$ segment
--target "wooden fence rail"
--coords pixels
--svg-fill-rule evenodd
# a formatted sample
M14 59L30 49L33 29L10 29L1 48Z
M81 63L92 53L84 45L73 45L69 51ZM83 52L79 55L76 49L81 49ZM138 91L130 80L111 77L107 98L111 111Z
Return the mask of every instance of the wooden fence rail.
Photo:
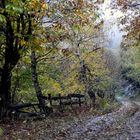
M81 94L68 94L67 96L63 96L60 94L56 95L58 96L53 96L50 94L47 95L49 96L42 96L41 98L45 99L43 100L48 100L51 106L55 105L52 103L55 101L59 102L59 106L62 107L60 106L71 105L72 106L74 104L79 104L80 107L84 101L85 96Z
M67 96L63 96L60 94L56 95L58 96L53 96L50 94L47 95L49 96L43 96L39 97L41 98L48 101L50 103L51 107L45 106L43 106L38 103L35 104L29 103L18 104L10 106L9 105L9 109L15 114L12 115L17 116L19 116L19 114L23 113L27 115L28 116L36 116L43 113L47 116L48 115L53 112L53 107L56 106L55 104L54 106L54 102L57 102L57 107L58 105L60 108L62 112L64 108L64 106L66 106L70 105L72 108L72 105L78 104L80 107L85 101L85 96L81 94L68 94ZM25 109L26 111L26 108L30 108L31 110L31 108L35 111L33 112L27 112L23 110ZM38 109L41 110L45 111L44 112L40 111L42 112L38 113Z

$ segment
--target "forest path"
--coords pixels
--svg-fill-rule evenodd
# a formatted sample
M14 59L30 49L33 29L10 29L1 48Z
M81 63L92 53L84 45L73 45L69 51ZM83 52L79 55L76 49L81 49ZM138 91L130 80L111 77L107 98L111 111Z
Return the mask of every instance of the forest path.
M124 100L123 102L123 106L117 111L107 114L98 117L94 117L94 116L82 122L76 126L77 125L73 125L69 128L65 130L65 133L60 131L56 137L56 138L68 140L140 140L140 111L139 106L132 102L127 100Z
M135 102L128 100L129 99L120 98L119 100L121 101L122 105L119 109L108 114L95 116L94 114L87 115L83 117L75 117L74 121L70 118L66 119L62 119L62 117L57 117L51 119L50 117L49 117L45 119L36 121L28 121L17 124L15 123L14 122L12 126L8 126L11 127L6 129L10 129L5 136L1 139L4 140L36 140L140 140L140 105Z

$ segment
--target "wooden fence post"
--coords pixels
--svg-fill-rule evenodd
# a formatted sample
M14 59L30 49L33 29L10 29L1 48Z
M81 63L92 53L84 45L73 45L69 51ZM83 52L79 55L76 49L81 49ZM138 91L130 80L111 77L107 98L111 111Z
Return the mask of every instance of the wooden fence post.
M70 103L72 109L72 99L70 95Z
M59 96L59 101L60 111L63 112L63 106L62 101L61 94L57 95Z
M61 94L59 94L59 104L61 108L62 105Z
M79 105L81 108L81 97L79 97Z
M48 99L50 102L51 107L52 105L52 101L51 94L48 94Z

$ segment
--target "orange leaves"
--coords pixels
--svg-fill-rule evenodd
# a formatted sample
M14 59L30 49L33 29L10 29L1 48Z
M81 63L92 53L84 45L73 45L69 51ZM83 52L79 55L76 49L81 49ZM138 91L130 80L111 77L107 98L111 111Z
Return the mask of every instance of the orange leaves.
M135 29L139 29L140 31L140 18L138 17L136 17L133 21L132 23L135 28Z
M47 8L47 6L45 0L31 0L31 4L32 8L36 9L39 5L40 6L43 8Z
M69 0L69 2L68 0L69 6L74 7L77 9L79 9L83 7L84 5L84 1L82 0Z
M46 0L30 0L32 1L28 3L28 9L32 10L31 11L35 13L35 16L44 15L45 15L46 9L47 11L47 5L45 1Z
M32 0L31 4L32 3L31 5L33 9L34 8L38 6L38 0Z
M134 38L138 41L140 41L140 21L139 17L138 17L134 18L134 19L131 24L128 28L129 31L127 37L130 38L128 37Z
M77 2L78 8L82 8L84 5L84 4L83 0L77 0Z
M75 12L75 14L78 19L77 22L78 20L79 24L79 25L83 25L87 23L88 21L88 16L79 9L78 8ZM80 21L81 22L79 22L79 21Z
M126 5L126 0L118 0L117 3L119 6Z
M67 49L63 49L61 50L64 56L68 56L73 53L72 52L70 49L66 48Z

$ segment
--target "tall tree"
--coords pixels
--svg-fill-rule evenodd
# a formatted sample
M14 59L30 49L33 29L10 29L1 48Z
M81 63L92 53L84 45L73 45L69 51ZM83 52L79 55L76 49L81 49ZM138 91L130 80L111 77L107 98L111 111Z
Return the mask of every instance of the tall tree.
M70 40L73 42L72 45L74 44L74 46L71 46L78 49L80 43L91 38L92 38L92 36L88 37L85 37L86 31L85 33L83 29L82 37L79 35L81 35L80 32L76 32L81 28L82 29L93 20L92 18L94 17L92 9L92 4L84 2L83 0L80 0L76 1L64 1L50 2L47 9L47 13L44 18L44 25L46 28L46 32L47 42L52 44L61 42L60 44L65 42L65 40ZM36 80L34 79L33 79L35 87L35 89L40 89L39 91L41 91L41 89L39 86L39 82L37 79L38 75L37 76L37 72L35 72L37 69L33 69L35 73L33 75L36 73ZM43 54L41 59L40 57L40 60L45 60L46 57ZM63 45L60 48L62 51L65 50ZM34 61L37 68L37 60L36 62ZM37 55L34 51L34 56ZM75 43L77 44L75 45L74 43ZM40 95L41 92L39 92ZM90 29L92 28L91 26ZM33 65L33 60L32 63Z
M8 109L8 107L11 103L11 90L10 92L11 85L11 81L12 71L15 67L24 52L29 49L30 45L32 42L32 38L36 37L35 36L32 31L38 24L38 21L41 22L37 19L39 18L38 13L44 14L40 12L42 11L44 12L45 5L44 7L44 1L40 1L34 0L35 1L29 0L30 1L22 0L2 0L0 3L0 28L1 36L0 36L2 40L0 43L0 48L1 52L0 57L1 58L0 69L1 76L0 83L0 88L1 108L0 106L1 119L5 115Z

